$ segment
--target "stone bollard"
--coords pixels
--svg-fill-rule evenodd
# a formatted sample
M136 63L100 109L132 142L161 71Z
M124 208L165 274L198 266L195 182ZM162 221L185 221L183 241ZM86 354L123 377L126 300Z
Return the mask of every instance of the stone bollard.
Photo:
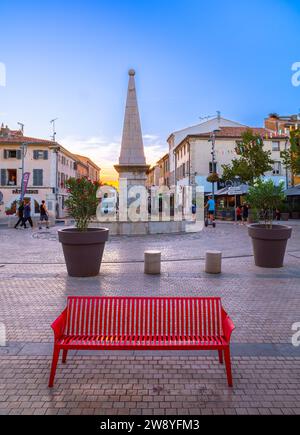
M144 270L145 274L155 275L159 275L161 272L161 252L159 251L146 251L144 254L144 264L145 268Z
M205 272L209 274L221 274L222 270L222 252L218 251L209 251L207 252L206 253L206 259Z

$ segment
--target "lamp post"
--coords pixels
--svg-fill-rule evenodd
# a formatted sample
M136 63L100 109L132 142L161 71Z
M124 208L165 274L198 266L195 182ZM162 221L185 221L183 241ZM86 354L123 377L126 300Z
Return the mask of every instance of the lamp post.
M211 151L212 159L211 161L212 165L212 173L214 174L216 171L216 152L215 148L216 138L216 133L220 132L221 130L218 128L211 132L210 139L211 144L212 142L212 147ZM214 201L215 199L215 183L213 180L212 185L212 197Z

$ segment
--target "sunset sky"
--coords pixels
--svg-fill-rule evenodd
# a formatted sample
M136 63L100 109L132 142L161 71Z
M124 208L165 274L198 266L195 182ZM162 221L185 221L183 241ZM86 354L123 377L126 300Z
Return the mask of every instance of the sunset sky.
M265 116L271 112L278 112L282 114L297 113L300 109L300 89L291 85L291 67L294 62L300 62L300 2L291 0L214 1L190 0L70 0L64 1L0 0L0 62L6 66L6 87L0 87L0 121L16 129L18 120L25 123L25 135L46 138L50 136L50 120L57 117L57 140L73 152L88 155L100 165L107 181L117 176L112 167L118 160L120 147L129 68L137 69L136 81L146 152L148 163L155 163L167 149L166 139L171 132L197 123L201 116L211 115L220 110L223 116L248 125L261 126Z

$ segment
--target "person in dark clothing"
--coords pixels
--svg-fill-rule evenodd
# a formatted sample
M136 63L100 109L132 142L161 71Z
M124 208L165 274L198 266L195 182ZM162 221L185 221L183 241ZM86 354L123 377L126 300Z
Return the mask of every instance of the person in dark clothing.
M19 206L18 209L17 214L19 219L17 223L14 228L17 229L20 224L23 223L24 204L24 203L25 202L21 201Z
M24 214L22 226L24 226L25 230L27 228L26 226L26 222L30 222L29 223L32 229L33 227L33 223L31 217L31 204L29 200L28 202L26 202L24 209Z
M40 216L39 229L42 229L43 222L45 221L46 223L46 228L49 229L49 220L48 213L45 201L42 201L41 205L40 206Z
M249 214L249 206L246 204L244 204L243 207L243 223L245 226L248 222Z

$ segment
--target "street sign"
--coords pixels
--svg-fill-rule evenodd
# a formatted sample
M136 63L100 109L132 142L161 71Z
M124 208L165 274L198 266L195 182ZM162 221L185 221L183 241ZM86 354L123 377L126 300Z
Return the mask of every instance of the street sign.
M242 189L239 187L232 187L228 189L228 195L231 196L242 195L243 193Z

